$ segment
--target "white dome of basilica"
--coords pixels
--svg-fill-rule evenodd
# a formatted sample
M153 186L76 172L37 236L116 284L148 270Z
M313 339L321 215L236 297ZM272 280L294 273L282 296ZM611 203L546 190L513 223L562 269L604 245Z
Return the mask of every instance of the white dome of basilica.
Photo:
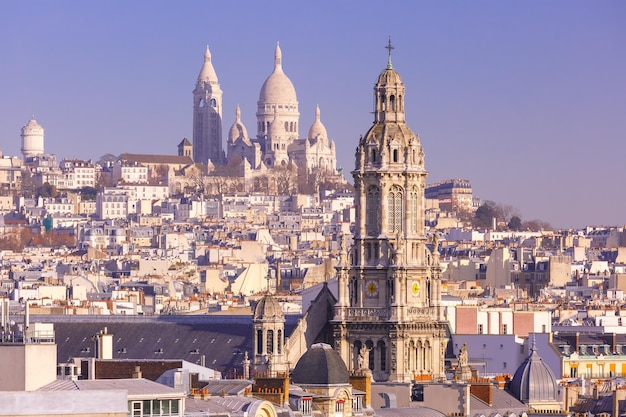
M318 105L316 108L315 120L309 130L308 137L309 140L320 138L327 139L328 137L327 132L325 127L321 121L320 116L320 110Z
M264 103L297 104L297 100L295 88L290 80L283 71L282 66L282 51L277 43L275 54L275 63L273 72L266 80L263 85L260 92L259 101Z
M244 125L241 121L241 113L240 108L241 107L237 106L236 111L236 117L235 121L231 127L228 136L228 141L233 142L239 138L242 138L245 142L249 142L249 139L246 127Z

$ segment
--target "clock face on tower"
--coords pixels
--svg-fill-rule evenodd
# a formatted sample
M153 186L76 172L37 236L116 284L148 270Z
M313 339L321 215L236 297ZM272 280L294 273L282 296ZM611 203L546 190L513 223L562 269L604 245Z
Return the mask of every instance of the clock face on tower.
M369 280L366 284L366 292L368 296L372 298L378 296L378 284L377 282L373 280Z
M417 297L419 294L419 285L417 281L413 281L411 285L411 292L413 296Z

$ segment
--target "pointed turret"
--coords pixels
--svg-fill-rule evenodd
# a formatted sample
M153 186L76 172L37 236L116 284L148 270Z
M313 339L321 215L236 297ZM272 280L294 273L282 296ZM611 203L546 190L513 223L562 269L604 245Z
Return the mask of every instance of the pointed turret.
M278 41L276 46L275 53L275 61L274 72L283 72L282 67L282 52L279 45Z
M211 53L207 44L205 55L204 63L201 69L200 73L198 77L198 83L206 82L205 83L217 84L218 80L217 75L211 61Z
M321 123L320 108L317 104L315 114L315 120L310 129L309 128L308 139L312 140L320 138L324 140L328 138L327 132L325 126Z

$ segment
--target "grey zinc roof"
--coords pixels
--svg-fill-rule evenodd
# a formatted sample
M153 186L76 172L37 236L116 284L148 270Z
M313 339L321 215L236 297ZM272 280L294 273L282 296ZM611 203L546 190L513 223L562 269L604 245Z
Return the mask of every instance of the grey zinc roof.
M246 388L251 388L253 382L249 380L240 379L242 380L236 379L237 380L229 379L224 379L222 380L213 380L209 381L205 387L210 395L239 395L244 393Z
M346 366L340 356L330 345L319 343L311 346L299 360L294 369L292 375L292 379L295 384L307 385L308 384L320 384L324 385L335 384L345 384L349 382L349 374Z
M376 415L380 417L396 417L394 416L403 417L442 417L446 415L436 410L431 408L418 406L418 407L389 408L376 409Z
M53 322L57 347L57 357L60 363L67 362L72 358L85 358L94 357L94 342L91 338L106 327L108 333L113 335L113 359L181 359L193 364L200 364L204 356L204 366L221 372L225 377L236 370L236 376L241 376L244 352L253 352L253 330L252 315L245 315L156 316L31 316L31 322ZM286 315L285 335L291 334L300 316Z
M487 404L472 394L470 397L470 408L472 415L489 415L496 412L501 415L505 415L505 412L513 412L518 415L528 410L528 407L509 393L503 390L492 386L492 405Z
M133 379L108 379L86 380L77 380L73 381L65 380L57 380L41 388L40 391L70 391L74 390L87 391L94 390L98 391L115 390L123 390L127 392L129 397L140 396L178 397L186 395L185 393L155 382L141 378Z
M531 353L520 366L516 371L510 385L510 389L514 396L521 401L526 402L549 401L556 401L558 392L556 379L549 367L542 361L536 350L534 339L532 344Z
M52 415L58 416L63 415L113 415L126 414L128 410L126 391L107 390L105 391L73 391L69 393L61 391L24 391L0 392L0 416L39 415L39 416Z

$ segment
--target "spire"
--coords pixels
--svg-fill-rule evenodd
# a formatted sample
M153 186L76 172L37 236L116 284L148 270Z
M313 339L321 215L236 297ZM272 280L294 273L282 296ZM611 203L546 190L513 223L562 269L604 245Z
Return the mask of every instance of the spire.
M393 68L392 64L391 53L393 49L395 49L391 44L391 38L389 35L388 45L385 47L388 51L388 58L387 69L391 69Z
M319 105L316 105L315 120L316 121L321 121L320 114L320 110Z
M274 72L282 72L282 52L279 45L278 41L276 46L275 53L275 65Z
M236 122L240 122L241 112L240 107L241 106L237 105L236 110Z
M205 51L204 62L198 78L198 82L206 82L217 83L218 81L217 75L213 67L212 63L210 50L208 44Z

